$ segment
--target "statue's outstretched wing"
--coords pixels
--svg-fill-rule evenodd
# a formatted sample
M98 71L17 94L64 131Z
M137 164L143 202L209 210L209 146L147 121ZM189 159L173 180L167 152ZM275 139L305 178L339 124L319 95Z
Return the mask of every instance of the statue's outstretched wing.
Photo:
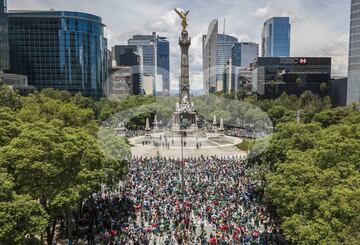
M183 17L183 13L180 11L182 10L180 10L176 8L174 9L177 14L182 18Z

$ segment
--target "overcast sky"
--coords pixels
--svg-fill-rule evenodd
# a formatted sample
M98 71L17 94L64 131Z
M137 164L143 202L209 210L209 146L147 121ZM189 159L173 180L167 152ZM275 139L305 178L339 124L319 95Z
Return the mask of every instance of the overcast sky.
M265 20L273 16L290 16L292 25L291 42L291 56L333 56L333 75L347 75L348 48L350 13L350 0L8 0L8 10L31 9L42 10L46 9L67 10L91 13L102 17L106 27L106 34L109 40L109 48L115 44L125 44L128 38L134 34L149 34L154 31L169 38L170 43L172 80L171 85L172 89L177 89L178 85L180 50L177 43L180 30L180 20L172 8L179 7L185 9L190 9L189 20L189 33L192 38L192 45L190 49L190 55L191 85L192 89L202 89L202 51L201 36L207 32L209 22L213 19L219 19L219 32L223 32L223 20L226 19L226 33L238 37L240 41L251 41L259 43L262 26Z

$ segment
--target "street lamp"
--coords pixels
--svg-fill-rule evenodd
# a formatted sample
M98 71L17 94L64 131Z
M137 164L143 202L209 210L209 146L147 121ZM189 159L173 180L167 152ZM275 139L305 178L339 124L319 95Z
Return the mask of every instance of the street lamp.
M180 123L181 141L181 173L182 191L183 201L185 201L185 188L184 171L184 139L183 141L184 136L184 132L183 130L188 128L189 124L189 120L182 117L184 116L182 114L180 117Z

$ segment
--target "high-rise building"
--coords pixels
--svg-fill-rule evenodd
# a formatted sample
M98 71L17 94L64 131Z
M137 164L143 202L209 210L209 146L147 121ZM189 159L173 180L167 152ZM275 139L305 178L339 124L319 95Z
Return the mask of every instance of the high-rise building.
M217 41L218 35L218 19L214 19L209 25L208 31L206 35L203 35L202 50L203 48L203 84L204 94L214 93L216 92L217 70L217 47L218 39Z
M360 0L351 0L351 13L350 36L349 59L348 77L347 92L347 104L349 105L353 103L360 103Z
M8 28L7 7L7 1L5 0L0 0L0 72L10 69L9 64L9 52L8 33Z
M138 53L141 57L142 74L142 78L151 76L153 79L154 95L170 95L170 78L169 74L170 66L170 55L169 44L168 40L164 37L159 37L155 32L151 35L134 35L133 38L128 40L128 45L137 46ZM162 84L159 88L157 81L159 81L157 76L161 77Z
M291 26L289 17L273 17L265 22L263 27L262 34L262 57L290 57L290 46Z
M131 47L123 51L125 52L119 55L119 59L120 63L118 65L120 66L131 67L132 71L131 92L132 95L137 95L142 94L143 87L142 83L141 74L140 68L141 68L140 64L141 60L140 56L134 52L134 51Z
M169 75L170 67L170 55L169 57L170 49L169 42L163 37L158 37L157 40L157 73L159 78L158 81L162 81L162 95L167 96L171 95L170 94L170 73Z
M108 75L107 44L107 40L104 36L104 25L101 18L97 16L85 13L49 10L51 11L10 11L8 15L9 17L9 35L10 57L11 72L28 76L29 84L34 86L38 89L49 88L64 90L74 93L80 92L85 96L89 96L96 98L103 96L103 87Z
M142 69L142 49L135 45L115 45L112 49L113 60L116 66L121 67L131 67L133 72L132 76L131 91L131 95L136 95L143 94L143 88L144 90L143 83L144 79Z
M204 93L206 94L213 93L217 92L217 88L223 88L222 84L224 79L223 73L226 65L228 61L232 56L232 48L234 44L238 42L238 38L228 35L222 34L218 34L218 20L214 20L210 23L207 35L203 35L203 73Z
M262 98L269 99L273 99L279 97L282 93L293 94L299 96L304 92L308 90L312 91L314 94L323 95L329 94L329 84L331 76L331 57L259 57L254 65L252 83L254 91ZM326 86L322 86L325 82Z
M239 87L239 72L242 70L250 68L250 65L255 62L258 57L259 53L259 45L255 43L249 42L241 42L235 44L232 49L232 58L231 83L231 87L234 92L237 92Z
M124 53L126 49L130 49L133 50L134 53L137 53L137 46L135 45L116 45L112 47L112 51L113 59L115 62L116 66L121 66L119 65L123 62L120 61L120 55Z
M245 42L239 42L241 43L236 43L232 48L232 61L234 66L245 68L250 67L250 64L254 62L258 56L259 52L259 46L257 43Z
M111 74L109 78L105 88L107 97L114 99L119 99L123 98L132 94L132 84L133 80L132 77L133 73L132 71L132 67L122 66L113 66L110 74Z
M224 67L223 76L223 81L222 92L225 94L229 94L234 91L234 84L232 83L233 77L232 73L233 69L232 59L230 59Z
M217 83L223 83L223 72L226 65L229 60L232 56L232 48L238 41L238 39L234 37L228 35L222 34L218 34L217 58Z

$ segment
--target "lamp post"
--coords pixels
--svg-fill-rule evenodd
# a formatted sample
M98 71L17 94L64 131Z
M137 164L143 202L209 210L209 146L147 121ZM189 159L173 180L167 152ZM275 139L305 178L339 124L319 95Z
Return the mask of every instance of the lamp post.
M181 115L180 119L180 123L181 141L181 185L182 191L183 201L185 201L185 188L184 171L184 134L184 129L186 130L189 124L189 123L188 119L184 119L183 116L184 115Z

